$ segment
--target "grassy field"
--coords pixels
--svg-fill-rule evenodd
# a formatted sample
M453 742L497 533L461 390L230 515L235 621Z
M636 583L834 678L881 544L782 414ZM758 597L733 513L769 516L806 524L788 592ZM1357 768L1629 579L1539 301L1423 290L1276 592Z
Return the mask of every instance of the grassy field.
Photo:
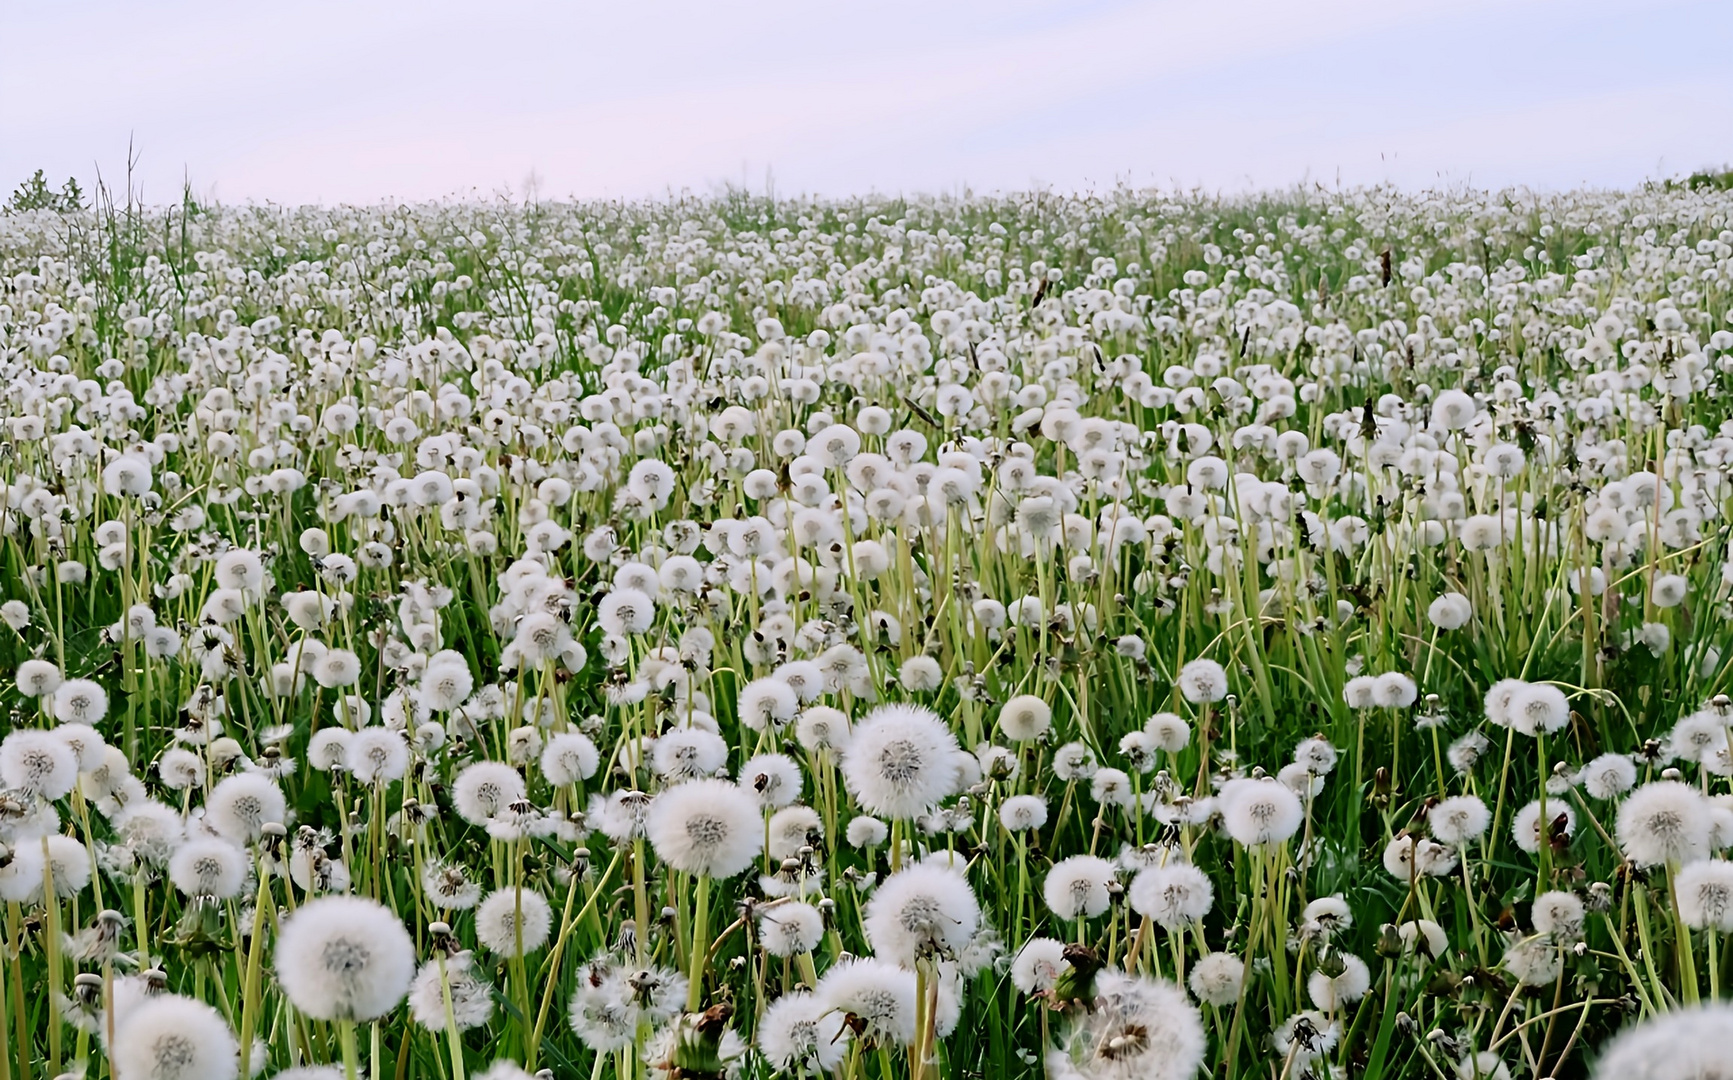
M1733 761L1729 680L1733 193L1709 184L1601 192L1297 190L1231 200L1155 192L822 202L729 196L648 203L449 204L342 208L139 206L124 196L0 215L0 657L10 718L0 750L0 1080L561 1077L1256 1078L1733 1076L1733 966Z

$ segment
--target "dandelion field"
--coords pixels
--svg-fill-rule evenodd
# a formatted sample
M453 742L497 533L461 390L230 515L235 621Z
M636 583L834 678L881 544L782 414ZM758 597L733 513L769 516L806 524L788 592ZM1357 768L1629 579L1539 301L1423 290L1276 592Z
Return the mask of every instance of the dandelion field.
M1728 1077L1733 1033L1733 758L1729 688L1733 193L1658 186L1625 193L1302 191L1228 201L1150 192L917 200L684 199L642 204L457 204L342 209L135 205L0 214L0 670L8 671L0 778L0 1080L626 1077L1267 1078Z

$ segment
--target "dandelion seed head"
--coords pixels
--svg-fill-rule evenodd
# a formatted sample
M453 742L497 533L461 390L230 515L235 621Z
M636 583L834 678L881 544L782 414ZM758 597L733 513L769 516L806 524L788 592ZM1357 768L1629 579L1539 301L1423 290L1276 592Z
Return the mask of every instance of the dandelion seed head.
M579 731L568 731L552 735L543 746L539 761L539 767L546 782L555 787L566 787L589 779L595 775L599 766L599 753L593 741Z
M1011 974L1013 983L1022 994L1031 995L1047 992L1052 989L1058 977L1065 969L1063 958L1065 946L1063 942L1044 937L1031 937L1018 952L1012 963Z
M767 952L776 957L789 957L813 951L824 938L824 918L816 907L804 902L793 901L773 907L767 907L759 913L758 932Z
M1518 848L1531 855L1537 854L1543 837L1540 800L1534 800L1524 806L1513 816L1511 825L1512 837ZM1576 812L1566 803L1560 800L1548 800L1545 809L1548 820L1544 825L1550 834L1568 839L1575 834Z
M58 667L51 662L39 659L29 659L20 663L16 671L15 682L21 695L31 698L38 698L54 693L63 684L63 678Z
M1327 1013L1334 1013L1365 996L1371 985L1371 973L1365 962L1352 954L1339 954L1338 958L1341 968L1339 973L1331 975L1322 970L1314 970L1307 978L1308 996L1316 1008Z
M232 1030L216 1009L200 1001L173 994L156 996L139 1002L128 1009L123 1022L116 1024L111 1055L117 1075L162 1080L235 1080L239 1072L238 1045Z
M913 972L884 961L870 958L843 960L831 967L821 978L815 994L828 1010L859 1021L859 1036L871 1046L905 1047L914 1040L916 1025L916 978Z
M53 692L53 709L56 719L64 723L78 723L95 726L106 717L109 701L106 691L96 682L86 679L70 679L60 684Z
M460 1032L483 1026L492 1019L494 987L476 971L472 955L465 950L445 958L441 976L441 964L437 959L424 962L412 982L407 996L411 1017L417 1025L430 1032L443 1033L446 1029L446 1001L448 996L451 1004L451 1020Z
M1189 744L1191 735L1190 726L1177 714L1166 712L1159 712L1150 717L1143 729L1150 739L1155 748L1170 754L1178 754Z
M1592 759L1579 773L1577 778L1585 793L1591 797L1603 801L1615 798L1630 790L1635 784L1637 777L1636 765L1628 755L1609 752Z
M1517 937L1508 946L1499 964L1523 986L1539 987L1552 985L1558 979L1563 966L1561 950L1548 936Z
M1570 722L1570 709L1566 697L1558 687L1545 683L1529 683L1515 688L1503 704L1502 711L1507 726L1521 734L1532 736L1557 732Z
M747 761L739 770L738 783L744 789L754 794L764 807L773 809L787 806L801 797L804 782L804 777L798 765L788 756L781 754L762 754Z
M759 1024L757 1037L759 1049L774 1070L791 1074L803 1070L818 1073L828 1073L840 1065L846 1056L850 1040L844 1014L830 1008L822 998L813 993L799 991L779 997L766 1011Z
M1209 703L1221 700L1228 694L1227 674L1220 664L1208 659L1197 659L1189 662L1182 667L1176 681L1185 700L1195 703Z
M886 705L871 711L854 729L842 761L843 776L849 791L869 813L892 818L912 819L952 794L956 776L952 759L958 748L955 738L932 711L915 706Z
M1271 1046L1283 1060L1305 1065L1326 1057L1333 1052L1341 1036L1341 1025L1323 1012L1308 1010L1293 1015L1284 1020L1271 1035Z
M1165 929L1176 930L1203 918L1213 905L1214 889L1206 873L1194 865L1182 862L1169 862L1142 870L1133 878L1127 896L1133 910L1152 919Z
M893 873L874 891L863 912L863 923L869 943L877 956L911 968L917 959L932 957L952 957L964 950L980 925L980 905L970 885L961 875L931 865L918 865Z
M527 789L522 776L515 768L500 762L480 761L466 766L458 775L452 786L453 802L459 816L472 825L484 826L513 803L525 799Z
M1061 860L1049 870L1043 884L1043 898L1056 918L1067 921L1098 916L1104 913L1112 901L1111 887L1117 880L1116 867L1108 859L1088 855L1074 855Z
M646 824L647 834L659 857L667 864L684 872L719 878L732 877L747 869L762 850L764 822L756 798L728 780L704 779L680 784L660 794L652 805Z
M508 957L520 956L541 949L548 939L552 923L551 904L540 894L531 889L507 888L491 892L475 910L476 939L491 952Z
M249 860L245 852L229 840L219 837L194 838L179 846L168 859L168 873L177 890L190 897L207 897L219 900L229 900L238 895L244 886L249 869Z
M276 782L262 775L254 773L242 773L225 778L212 789L205 803L206 819L219 834L236 843L246 844L258 840L267 824L284 824L287 811L286 798Z
M1080 742L1072 742L1061 746L1053 755L1052 767L1057 778L1068 783L1089 780L1097 769L1096 759L1093 752L1087 745Z
M1152 1080L1186 1080L1197 1072L1207 1048L1201 1017L1180 988L1166 981L1109 970L1097 975L1098 1006L1067 1034L1062 1044L1047 1053L1048 1074L1060 1080L1093 1080L1098 1077L1126 1080L1136 1077Z
M1303 823L1305 812L1300 799L1286 786L1274 781L1239 780L1231 782L1223 788L1220 797L1224 826L1231 837L1240 844L1250 846L1282 842L1293 836Z
M402 734L389 728L370 727L354 733L346 742L344 757L345 768L362 784L383 784L402 779L407 772L410 762L410 751L408 743Z
M279 986L298 1010L313 1019L368 1022L386 1014L404 999L415 972L414 946L399 916L378 902L360 897L330 896L307 901L284 920L277 939L274 964Z
M850 820L846 828L846 841L854 848L871 849L883 845L889 836L889 827L882 820L866 815L858 815Z
M1019 695L1008 700L1001 708L998 721L1000 730L1006 738L1016 742L1026 742L1040 738L1051 726L1051 708L1040 698L1033 695Z
M1448 846L1460 846L1480 838L1491 824L1491 812L1479 797L1470 794L1442 799L1427 813L1427 824L1434 840Z
M1707 857L1712 823L1708 803L1698 791L1678 781L1660 780L1645 784L1632 791L1620 805L1616 817L1615 834L1626 857L1638 866L1683 865Z
M1223 952L1212 952L1202 957L1192 966L1187 982L1194 995L1200 1000L1220 1008L1231 1005L1239 1000L1245 973L1244 963L1239 957Z
M1049 817L1046 800L1040 796L1029 794L1009 797L1001 805L999 815L1002 826L1009 832L1019 832L1043 828Z
M1531 921L1537 933L1551 935L1555 941L1564 942L1574 941L1581 934L1585 912L1584 903L1573 893L1553 889L1536 897L1531 907Z
M1733 1031L1733 1006L1713 1003L1670 1011L1627 1028L1608 1044L1596 1062L1593 1074L1594 1080L1668 1080L1694 1078L1705 1080L1733 1075L1733 1055L1727 1050Z
M52 801L70 794L78 779L79 767L78 756L65 740L50 732L32 729L14 730L0 741L0 781L5 787L28 795Z

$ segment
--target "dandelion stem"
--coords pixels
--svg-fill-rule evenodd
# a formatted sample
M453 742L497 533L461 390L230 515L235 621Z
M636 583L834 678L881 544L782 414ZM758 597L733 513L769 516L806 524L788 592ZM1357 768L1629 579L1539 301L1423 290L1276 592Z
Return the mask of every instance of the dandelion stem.
M698 874L696 882L694 908L687 1008L689 1012L698 1012L703 1001L708 941L708 914L710 880L708 875Z

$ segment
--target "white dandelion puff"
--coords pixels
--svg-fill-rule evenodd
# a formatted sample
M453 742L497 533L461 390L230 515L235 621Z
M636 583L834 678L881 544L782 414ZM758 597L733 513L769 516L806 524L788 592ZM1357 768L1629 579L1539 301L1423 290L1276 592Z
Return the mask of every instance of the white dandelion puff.
M1180 988L1162 980L1107 970L1096 977L1096 1007L1083 1015L1046 1059L1048 1075L1056 1080L1190 1080L1200 1068L1207 1047L1201 1016Z
M1715 1003L1669 1011L1627 1028L1608 1044L1594 1065L1593 1080L1711 1080L1733 1074L1733 1006Z
M39 698L53 693L63 685L63 678L58 666L51 662L39 659L29 659L20 663L15 674L15 683L21 695L28 698Z
M106 717L109 705L108 693L97 683L88 679L69 679L53 691L53 710L55 718L64 723L80 723L95 726Z
M485 826L514 803L525 799L527 791L523 777L517 770L501 762L481 761L466 766L452 785L453 804L461 818L472 825Z
M22 794L53 801L70 794L78 780L79 770L78 756L65 740L48 731L24 729L13 731L0 741L0 784Z
M910 820L932 808L953 792L956 775L951 759L958 749L957 740L933 712L915 705L884 705L872 711L854 729L842 762L845 784L863 808L874 815Z
M749 868L762 849L764 824L756 798L728 780L707 779L691 781L669 789L656 798L649 812L646 832L658 856L672 867L683 872L718 878L730 878Z
M445 958L442 966L437 958L424 962L412 982L407 997L412 1020L427 1031L440 1032L447 1030L446 999L450 998L451 1022L460 1032L486 1025L492 1017L494 986L478 975L470 952L462 951Z
M225 778L212 789L205 803L205 819L219 834L232 841L243 844L252 843L261 837L266 825L284 823L287 810L286 798L276 782L258 773L242 773Z
M359 897L327 896L304 903L284 920L276 942L275 963L278 984L297 1010L314 1019L364 1023L385 1015L404 999L415 972L414 945L400 918L379 902Z
M1239 1000L1245 972L1244 962L1238 957L1224 952L1212 952L1199 959L1193 966L1188 976L1188 985L1197 998L1219 1008L1231 1005Z
M1152 919L1165 929L1175 930L1204 917L1213 905L1214 889L1206 873L1192 864L1181 862L1171 862L1141 870L1133 880L1128 891L1128 899L1133 910Z
M1027 742L1040 738L1051 726L1051 708L1040 698L1033 695L1019 695L1008 700L1001 708L998 721L1000 729L1006 738L1014 742Z
M1041 994L1051 990L1059 976L1065 969L1063 958L1065 943L1051 938L1033 936L1021 948L1012 962L1011 975L1013 983L1022 994L1029 995Z
M1307 985L1308 995L1315 1007L1323 1011L1333 1013L1365 996L1371 985L1371 974L1367 965L1359 957L1344 953L1338 955L1337 961L1342 967L1336 974L1328 974L1322 970L1315 970L1308 976Z
M1532 855L1538 853L1543 838L1540 800L1533 800L1520 809L1513 817L1511 827L1513 840L1521 850ZM1568 838L1575 834L1576 812L1561 800L1549 799L1545 807L1548 820L1545 824L1548 836Z
M231 899L239 894L246 880L249 867L248 858L244 851L228 840L218 837L206 837L191 840L179 846L168 859L169 878L183 894L192 897L208 897L221 900Z
M867 938L877 956L912 968L916 960L926 957L954 957L970 943L980 925L981 908L972 888L962 876L943 868L920 864L891 874L874 892L863 911L863 923Z
M1305 810L1298 796L1284 785L1272 780L1240 780L1231 782L1222 789L1220 797L1225 828L1236 842L1248 846L1283 842L1296 833L1304 820Z
M552 924L552 912L548 901L533 889L497 889L479 904L475 912L475 927L477 939L490 951L504 956L515 957L539 950L547 942Z
M1577 780L1586 794L1595 799L1604 801L1616 798L1631 790L1637 780L1637 767L1628 755L1610 752L1595 757L1578 772Z
M778 957L789 957L812 951L822 941L824 933L824 921L819 909L810 904L797 901L790 901L778 905L765 907L759 912L758 923L759 936L770 955Z
M1626 857L1640 867L1668 865L1680 866L1708 856L1711 822L1707 801L1698 791L1678 781L1662 780L1648 783L1631 792L1619 807L1616 819L1616 836Z
M821 978L815 993L827 1009L858 1022L860 1037L871 1046L905 1047L913 1041L916 1029L916 977L914 972L884 961L870 958L844 960L833 966Z
M1491 811L1479 797L1470 794L1442 799L1428 812L1427 821L1429 830L1436 841L1449 846L1460 846L1480 838L1491 824Z
M178 995L163 995L149 998L131 1006L115 1029L111 1057L117 1077L157 1080L235 1080L239 1072L238 1043L228 1023L216 1009L200 1001Z
M758 1024L757 1045L769 1065L779 1074L826 1074L839 1067L847 1054L850 1041L845 1014L834 1008L821 996L802 990L779 997L764 1013Z
M1108 859L1088 855L1075 855L1062 860L1049 869L1043 884L1043 897L1050 910L1061 920L1069 921L1084 917L1093 918L1105 912L1112 901L1111 887L1117 880L1116 868Z
M1218 662L1206 659L1195 659L1183 666L1176 680L1182 695L1188 701L1194 703L1209 703L1221 700L1228 694L1228 684L1226 672Z

